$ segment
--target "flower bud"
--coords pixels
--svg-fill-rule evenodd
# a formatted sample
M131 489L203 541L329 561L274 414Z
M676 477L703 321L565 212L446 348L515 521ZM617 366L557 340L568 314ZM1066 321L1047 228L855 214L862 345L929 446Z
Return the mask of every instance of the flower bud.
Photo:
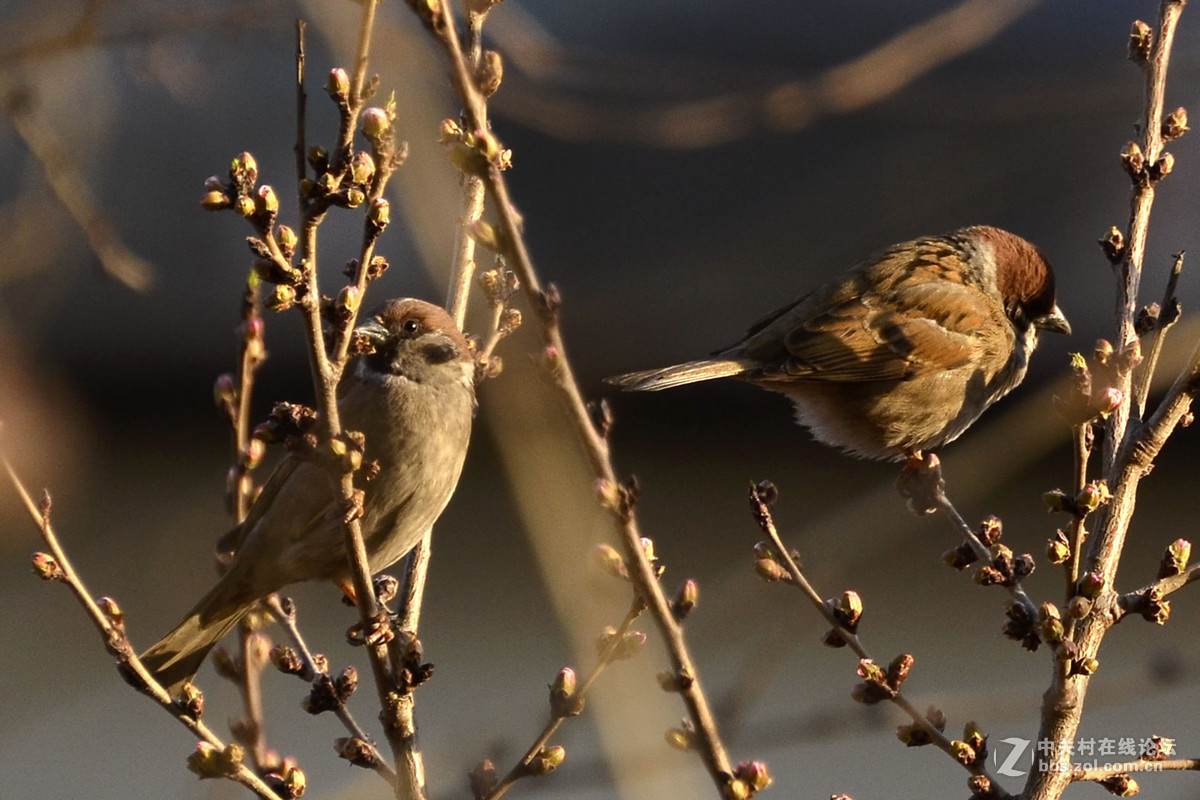
M671 608L673 615L677 622L682 622L691 612L698 601L698 583L692 579L688 579L678 587L671 601Z
M1180 538L1171 543L1166 549L1160 562L1157 578L1161 579L1180 574L1186 569L1190 556L1191 545L1188 540Z
M255 197L255 209L257 213L267 215L272 217L277 214L279 206L279 201L272 187L268 185L263 185L258 188Z
M123 613L116 601L110 597L105 596L100 598L96 601L97 605L107 618L110 623L117 631L124 631L124 620Z
M215 211L231 207L231 202L224 191L209 191L202 197L201 204L204 210Z
M32 564L34 572L40 577L45 580L58 581L65 579L66 575L55 558L49 554L42 552L36 552L32 558Z
M1136 63L1145 63L1149 57L1153 41L1153 35L1151 27L1143 21L1137 20L1132 24L1129 43L1129 58Z
M1065 563L1070 556L1070 547L1065 535L1059 530L1054 539L1048 540L1046 553L1048 561L1053 564L1060 564Z
M368 219L372 224L380 229L386 228L390 221L390 204L385 198L378 198L372 201L368 214Z
M475 78L478 89L484 98L489 98L499 89L503 76L503 62L499 53L492 50L487 50L483 52L481 61L475 73Z
M974 748L965 742L958 740L952 740L950 743L950 753L953 758L965 766L973 764L977 759L977 754Z
M257 182L258 170L256 160L249 152L243 152L232 160L230 174L235 183L251 187Z
M245 217L249 217L255 213L256 207L255 199L247 195L240 195L237 199L235 207L236 212L241 216Z
M388 114L383 108L375 107L369 107L362 112L360 123L364 136L373 143L380 141L387 134L391 124Z
M360 151L355 156L350 166L352 181L359 184L366 184L370 183L375 173L376 168L372 156L366 152Z
M1104 480L1088 483L1075 497L1075 503L1078 514L1086 515L1109 501L1112 497Z
M733 773L736 777L747 782L754 792L760 791L768 786L772 781L765 763L761 761L740 762Z
M1077 589L1077 593L1082 596L1091 599L1095 599L1102 591L1104 587L1104 577L1098 572L1090 571L1083 574L1078 581Z
M275 311L282 311L288 309L295 303L296 297L296 293L295 288L288 284L280 284L276 285L271 295L264 300L264 305L268 310Z
M562 746L551 746L542 748L527 765L528 774L535 776L544 775L558 768L565 760L566 755L565 750Z
M1123 258L1125 247L1125 243L1123 234L1116 226L1110 228L1108 232L1098 240L1108 260L1113 264L1119 263Z
M684 752L690 751L693 747L693 737L683 730L678 728L671 728L666 731L665 738L669 746L677 750Z
M335 301L335 307L340 316L347 318L356 312L361 302L361 292L356 285L346 285L339 292Z
M772 582L784 580L788 577L788 573L778 562L773 559L757 559L754 564L754 568L757 574L764 580L768 582Z
M326 90L333 99L342 104L348 100L350 91L350 79L346 71L339 67L331 70L327 79Z
M1179 107L1169 115L1164 122L1162 128L1162 135L1165 141L1170 141L1180 137L1189 131L1187 110L1183 107Z
M617 550L610 545L604 544L598 544L593 550L593 559L598 566L609 575L626 580L629 578L628 570L624 560Z
M244 752L241 746L234 744L227 745L222 750L206 741L200 741L191 755L187 759L187 768L201 778L209 778L228 777L238 770L244 761Z
M295 250L298 245L298 237L294 230L289 226L285 225L279 225L276 230L276 240L285 257L290 259L294 254Z
M1124 400L1124 395L1122 391L1115 387L1109 387L1092 399L1092 404L1097 416L1106 418L1120 407Z
M1137 180L1142 179L1146 164L1145 156L1138 143L1130 141L1123 148L1120 153L1120 158L1123 168L1132 179Z
M1156 162L1150 167L1150 180L1157 181L1166 177L1173 171L1175 158L1170 152L1164 152Z

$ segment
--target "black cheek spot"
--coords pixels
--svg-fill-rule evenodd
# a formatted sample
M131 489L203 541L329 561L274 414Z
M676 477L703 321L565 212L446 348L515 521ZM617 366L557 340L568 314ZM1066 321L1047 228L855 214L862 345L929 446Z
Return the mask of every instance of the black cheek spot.
M423 348L422 351L428 363L435 364L441 364L456 359L458 355L457 349L450 342L438 342L426 344Z

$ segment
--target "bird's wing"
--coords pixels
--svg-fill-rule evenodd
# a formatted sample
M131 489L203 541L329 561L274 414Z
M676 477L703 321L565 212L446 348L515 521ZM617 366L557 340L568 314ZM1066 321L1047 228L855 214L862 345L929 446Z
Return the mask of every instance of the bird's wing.
M906 380L929 371L953 369L970 361L979 352L979 331L995 325L995 314L982 290L962 284L943 281L911 282L891 287L885 296L870 292L835 303L802 324L792 328L783 339L787 355L764 369L764 379L802 378L807 380L852 381Z
M243 523L229 531L218 540L216 550L220 553L240 550L248 532L252 531L267 512L279 501L291 509L289 519L294 522L295 536L324 520L331 513L331 490L328 477L320 467L296 456L288 456L282 460L272 472Z

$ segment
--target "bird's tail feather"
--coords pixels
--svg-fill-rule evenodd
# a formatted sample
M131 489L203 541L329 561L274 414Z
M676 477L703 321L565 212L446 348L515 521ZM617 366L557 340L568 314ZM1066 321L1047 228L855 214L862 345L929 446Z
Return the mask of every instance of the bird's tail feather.
M177 694L183 683L192 679L209 652L246 614L253 605L254 599L244 602L231 602L224 595L225 583L219 582L196 606L181 623L140 656L140 660L173 697Z
M637 372L606 378L605 382L632 391L656 391L692 383L727 377L734 377L747 371L750 365L742 361L726 359L704 359L657 369Z

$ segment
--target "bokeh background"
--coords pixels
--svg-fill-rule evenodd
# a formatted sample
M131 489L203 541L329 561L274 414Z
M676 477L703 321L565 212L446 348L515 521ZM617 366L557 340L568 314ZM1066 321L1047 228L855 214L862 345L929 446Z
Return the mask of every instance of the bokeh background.
M988 0L670 2L507 0L488 20L489 44L505 56L506 81L491 105L496 133L515 152L511 183L541 275L561 288L569 352L588 392L604 396L603 376L695 357L734 340L749 323L878 248L902 239L986 221L1036 241L1055 265L1074 336L1044 341L1025 385L943 454L953 496L968 519L1001 515L1012 549L1040 554L1059 521L1042 511L1040 493L1070 481L1070 448L1051 401L1068 356L1110 332L1114 281L1095 239L1126 222L1129 190L1116 153L1134 134L1142 103L1142 74L1124 58L1130 22L1155 16L1157 3ZM211 544L229 525L222 501L230 434L210 401L213 379L233 365L238 304L249 261L239 219L199 210L203 179L248 149L283 197L292 189L294 19L309 20L310 142L332 136L335 114L320 91L326 69L348 62L359 8L351 2L6 1L0 13L0 393L3 447L29 486L53 489L57 530L93 593L118 598L139 647L169 628L212 581ZM759 582L750 569L755 530L744 503L748 482L770 476L783 490L777 517L826 596L853 585L866 599L865 641L881 661L908 650L918 661L907 691L918 705L938 704L954 732L972 718L996 739L1033 736L1050 661L1000 638L1002 596L940 566L953 537L942 521L910 518L892 489L894 466L854 461L811 443L781 399L738 385L707 385L651 396L614 397L616 463L642 480L641 522L667 566L668 585L696 576L702 600L687 629L734 758L768 760L778 797L963 796L966 775L935 750L906 751L894 738L895 710L853 705L854 658L819 645L821 625L795 592ZM609 536L576 445L530 359L536 340L529 330L502 345L505 374L481 388L479 424L459 493L438 527L422 638L438 673L418 695L418 717L433 797L467 797L465 774L484 755L510 765L544 723L546 686L564 663L587 669L598 630L625 614L627 588L591 567L589 549ZM70 594L29 574L37 533L6 484L0 496L0 797L238 797L243 790L185 772L190 735L124 685ZM384 3L371 64L398 103L411 158L392 184L393 222L380 246L394 265L374 295L443 298L459 199L456 175L436 142L439 120L456 114L440 59L401 2ZM583 715L560 733L569 758L562 770L515 791L573 798L694 798L714 793L697 761L662 744L684 710L653 678L666 663L652 632L646 653L609 671ZM1183 755L1198 755L1196 593L1179 592L1165 630L1131 620L1109 634L1083 732L1097 739L1175 735ZM1145 485L1120 584L1129 589L1150 581L1163 545L1196 532L1197 432L1180 430ZM267 675L272 744L307 769L311 797L387 797L382 783L334 758L335 720L300 712L301 683ZM1173 253L1198 247L1199 137L1172 143L1177 170L1159 189L1148 248L1145 300L1159 300ZM257 407L311 396L296 318L271 317ZM309 639L337 665L363 662L341 642L353 615L326 586L296 587ZM1200 87L1200 21L1187 12L1177 38L1166 105L1195 111ZM335 214L321 231L328 282L351 252L359 219ZM201 675L212 724L237 715L236 695L207 669ZM1177 773L1141 781L1155 798L1195 797L1195 778ZM1171 335L1164 370L1180 363L1198 336L1194 320ZM1029 585L1036 598L1059 599L1061 576L1043 563ZM1180 290L1186 313L1200 297L1194 270L1186 267ZM371 691L363 690L358 717L373 723Z

